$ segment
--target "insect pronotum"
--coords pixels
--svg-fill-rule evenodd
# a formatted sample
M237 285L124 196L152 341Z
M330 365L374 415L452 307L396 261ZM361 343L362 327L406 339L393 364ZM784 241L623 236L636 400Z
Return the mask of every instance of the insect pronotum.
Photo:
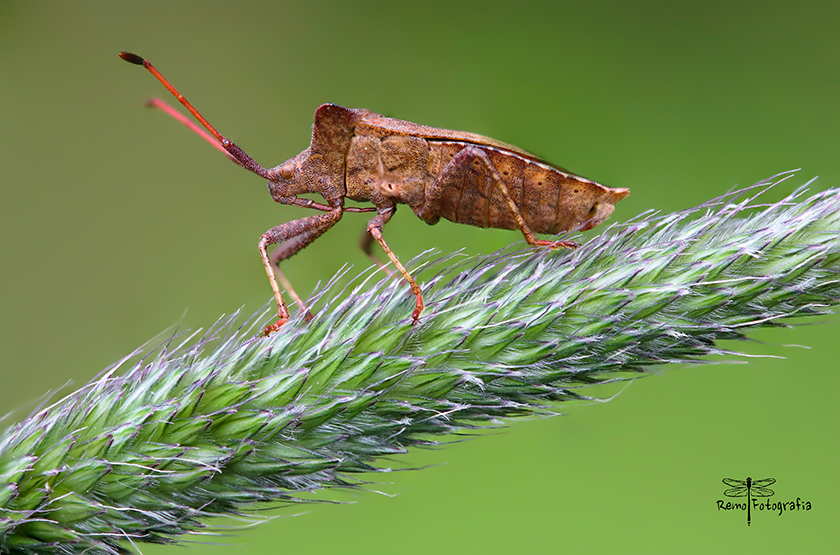
M381 266L370 250L375 239L408 283L415 297L414 322L418 321L424 305L421 289L386 243L382 231L400 203L408 205L417 216L432 226L442 218L455 222L480 227L520 230L529 245L553 249L578 247L572 240L537 240L534 233L551 234L593 228L608 218L616 203L629 194L629 189L607 187L573 174L519 148L478 134L441 129L385 117L364 109L350 109L332 104L324 104L315 111L311 143L305 151L275 167L267 170L221 134L146 60L129 52L120 52L120 57L151 72L204 127L205 131L157 98L148 102L180 120L221 150L234 162L268 180L269 193L276 202L326 212L278 225L262 235L258 246L278 307L279 321L264 328L267 335L284 325L290 316L278 284L278 277L302 309L303 304L280 271L279 262L293 256L335 225L345 212L377 212L369 222L361 245L366 254ZM344 207L344 199L373 203L373 208ZM327 204L297 197L307 193L318 193ZM267 248L273 244L280 244L269 257Z

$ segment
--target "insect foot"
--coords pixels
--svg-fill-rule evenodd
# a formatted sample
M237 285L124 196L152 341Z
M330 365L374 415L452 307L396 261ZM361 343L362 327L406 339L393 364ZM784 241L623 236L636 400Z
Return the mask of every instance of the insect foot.
M284 325L285 325L288 319L286 318L282 318L273 324L268 325L263 328L262 336L267 337L273 333L277 331Z
M580 244L574 241L564 240L553 241L543 240L537 240L532 243L535 247L536 246L546 247L555 250L560 248L569 249L573 250L579 248Z

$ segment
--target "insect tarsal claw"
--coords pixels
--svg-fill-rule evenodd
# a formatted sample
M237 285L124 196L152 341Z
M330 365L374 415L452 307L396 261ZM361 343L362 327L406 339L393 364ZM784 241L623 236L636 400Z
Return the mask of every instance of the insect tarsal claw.
M288 319L282 318L273 324L266 326L263 330L262 335L265 337L269 337L273 333L279 330L285 325Z

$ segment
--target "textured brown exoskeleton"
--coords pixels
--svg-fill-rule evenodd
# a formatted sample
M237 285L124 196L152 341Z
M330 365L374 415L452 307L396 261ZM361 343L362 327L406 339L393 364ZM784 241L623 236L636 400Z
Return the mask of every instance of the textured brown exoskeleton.
M266 335L280 328L290 317L274 273L303 308L302 304L279 270L279 263L300 251L337 223L345 212L378 212L369 222L361 247L379 264L370 251L374 238L408 282L417 300L412 316L417 322L424 306L421 289L386 244L381 229L392 217L398 204L406 204L425 222L432 225L444 218L453 222L482 227L520 230L530 245L552 248L576 248L575 242L536 240L534 233L556 234L561 232L591 229L610 217L616 203L629 194L629 189L608 187L575 175L514 146L475 134L435 128L390 118L362 109L350 109L329 103L316 109L311 144L300 154L271 169L264 168L233 143L219 134L177 90L147 61L132 53L120 52L121 58L150 70L210 133L212 137L156 98L149 102L181 120L223 151L236 163L267 179L271 197L278 203L311 208L327 212L278 225L263 234L258 247L278 305L279 322L265 328ZM372 203L375 208L344 208L344 198ZM326 205L296 196L314 192L326 199ZM276 243L280 245L269 258L266 247Z

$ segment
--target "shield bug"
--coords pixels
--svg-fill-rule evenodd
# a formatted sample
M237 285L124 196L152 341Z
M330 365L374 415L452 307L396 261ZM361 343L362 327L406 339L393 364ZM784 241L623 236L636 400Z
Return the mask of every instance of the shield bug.
M364 109L351 109L328 103L315 110L311 144L305 151L268 170L219 133L145 58L123 51L119 57L149 70L203 126L206 131L161 101L153 98L149 103L176 117L226 153L231 160L267 180L269 192L276 202L325 212L279 225L264 233L259 242L259 251L277 303L279 320L264 329L267 335L283 326L290 316L278 284L278 277L302 308L303 304L280 272L278 263L296 254L335 225L345 212L377 212L368 223L361 245L365 253L381 265L370 250L375 239L411 287L416 299L412 318L417 322L424 307L421 289L387 244L381 232L400 204L407 204L418 217L432 226L441 219L481 227L520 230L529 245L553 249L578 247L572 240L537 240L535 233L548 234L591 229L610 217L616 203L628 195L629 189L607 187L577 175L514 146L481 135L432 127L386 117ZM344 207L345 199L374 204L371 208ZM298 196L315 192L324 198L326 205ZM275 243L279 245L269 256L267 248Z

